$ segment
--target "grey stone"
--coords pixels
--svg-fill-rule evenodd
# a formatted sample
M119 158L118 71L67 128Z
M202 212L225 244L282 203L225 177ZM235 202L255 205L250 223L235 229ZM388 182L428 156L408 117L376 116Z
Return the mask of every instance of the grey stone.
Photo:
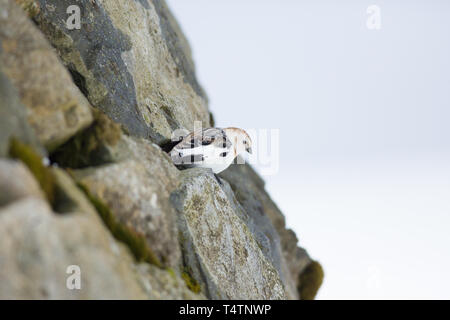
M4 157L8 155L11 138L14 137L33 146L35 150L44 155L44 150L40 147L33 130L27 120L26 108L20 101L17 91L9 80L2 71L2 66L0 62L0 156ZM0 41L0 50L1 48L1 39Z
M127 250L116 243L100 222L87 215L76 214L70 215L55 215L44 201L39 199L30 197L20 200L0 209L0 299L143 299L147 297L133 268L133 261ZM67 268L72 265L79 266L81 271L81 290L71 290L67 288L66 283L68 277Z
M184 81L188 82L197 94L207 99L206 94L198 82L195 75L195 66L192 57L190 46L179 25L168 8L166 2L163 0L153 0L152 2L157 13L160 19L160 23L162 35L173 58L178 68L183 75ZM145 6L146 0L140 0Z
M181 128L193 129L194 121L201 121L204 126L209 126L209 117L206 98L196 80L189 48L180 30L169 13L164 2L160 1L134 0L112 1L96 0L82 0L77 2L82 14L82 25L80 30L70 30L66 28L67 8L74 1L68 0L54 1L38 0L39 13L33 18L56 49L67 67L71 71L75 81L88 98L92 105L102 110L115 121L123 124L127 131L136 136L148 138L159 144L169 140L174 129Z
M285 218L281 212L264 189L264 182L248 164L233 164L219 175L229 182L237 199L251 218L252 228L265 234L270 244L270 253L274 265L278 267L284 280L288 294L292 298L298 298L298 293L295 291L298 286L298 280L301 273L311 261L310 257L305 250L297 245L298 240L295 234L292 230L286 228Z
M210 170L197 168L183 171L178 189L172 194L171 199L178 212L178 222L181 240L183 247L184 262L193 278L202 284L202 289L209 298L216 299L282 299L286 298L284 287L277 271L266 257L243 219L242 212L235 211L227 196L215 179Z
M150 264L141 264L135 267L141 277L140 280L149 299L156 300L201 300L206 299L202 293L197 294L191 291L187 286L184 280L173 270L162 269Z
M45 196L41 190L40 187L26 166L21 163L21 162L13 160L0 158L0 207L25 197L33 197L45 199Z
M93 205L86 197L83 191L78 187L74 181L65 170L56 167L52 167L51 170L55 185L56 200L52 209L56 212L64 214L69 213L85 214L99 221L101 220Z
M204 295L193 293L179 274L172 269L163 269L144 263L136 264L127 247L113 239L91 204L68 175L62 169L52 168L57 188L59 207L62 214L55 214L50 208L31 174L20 162L3 159L0 162L0 200L7 199L8 203L0 202L0 290L0 299L189 299L204 299ZM66 268L71 265L79 266L81 273L81 290L71 290L65 285L69 275ZM7 190L3 180L6 169L10 169L10 174L16 175L21 181L9 181L11 190Z
M123 136L121 145L124 149L121 154L126 158L115 163L98 167L76 170L74 173L78 181L88 188L91 193L106 203L116 217L123 223L145 237L148 245L165 266L177 267L180 261L180 250L177 237L176 220L176 214L169 202L170 191L175 188L178 171L170 162L169 158L159 147L141 139Z
M69 74L62 64L51 46L42 34L13 0L1 0L0 5L0 46L0 62L3 72L17 90L21 101L27 108L27 119L36 132L38 140L51 150L68 140L73 135L87 126L92 122L92 117L89 104L79 90L73 83Z
M300 290L305 298L313 298L322 281L323 271L298 244L296 233L286 228L285 218L265 190L263 181L249 165L233 165L221 174L221 184L208 169L178 170L164 150L173 130L177 128L192 130L195 120L201 120L204 127L212 124L213 118L207 107L207 98L195 77L195 68L188 42L163 0L76 0L0 0L0 157L8 157L9 142L13 136L30 145L43 156L47 155L41 143L49 150L52 167L44 171L53 188L41 187L22 162L0 158L0 299L252 299L298 299ZM68 265L79 265L82 273L82 290L69 290L66 286ZM68 6L73 4L81 8L81 30L68 30L66 23ZM14 2L19 3L26 12L21 11ZM42 170L33 170L38 178ZM141 260L141 248L147 257Z
M267 258L276 269L283 283L286 293L287 299L297 299L299 298L296 285L296 282L292 277L284 256L282 250L280 238L270 219L265 215L264 210L261 205L255 198L255 194L251 193L247 194L247 198L252 198L252 203L257 206L250 206L246 203L246 208L243 207L236 198L230 184L224 182L221 189L226 193L231 205L233 206L234 211L239 213L240 216L250 230L266 258Z

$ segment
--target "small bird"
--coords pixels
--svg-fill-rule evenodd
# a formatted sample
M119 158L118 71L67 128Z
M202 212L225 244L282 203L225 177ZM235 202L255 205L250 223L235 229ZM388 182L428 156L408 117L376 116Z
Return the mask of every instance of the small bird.
M226 169L238 155L246 152L252 154L252 141L249 135L242 129L231 127L229 128L208 128L192 132L183 138L170 152L170 156L175 165L187 168L196 167L211 168L220 184L220 179L215 175Z

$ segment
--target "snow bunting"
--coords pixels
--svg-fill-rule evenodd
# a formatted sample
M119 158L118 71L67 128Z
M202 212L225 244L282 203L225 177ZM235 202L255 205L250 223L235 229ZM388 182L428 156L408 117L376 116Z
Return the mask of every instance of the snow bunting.
M238 155L246 152L252 154L252 142L250 137L243 129L232 128L208 128L201 130L194 131L183 138L171 151L170 156L175 165L186 167L196 167L211 168L214 174L220 173L228 167Z

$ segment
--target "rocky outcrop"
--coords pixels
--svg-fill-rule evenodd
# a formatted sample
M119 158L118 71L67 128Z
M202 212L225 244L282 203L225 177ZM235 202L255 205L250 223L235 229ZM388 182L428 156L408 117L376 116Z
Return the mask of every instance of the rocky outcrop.
M21 101L27 108L27 117L28 121L35 131L39 141L50 150L55 148L66 141L78 131L88 126L92 120L89 103L74 84L68 72L44 36L12 1L0 1L0 14L0 62L3 72L17 90Z
M36 137L30 125L27 120L26 108L20 101L17 91L8 78L2 73L2 64L0 64L0 126L1 130L0 139L0 156L4 157L8 155L9 144L12 137L16 137L25 142L34 146L35 149L39 149L42 154L43 150L40 147Z
M274 265L278 267L278 271L286 283L286 290L291 293L291 297L295 297L297 293L297 288L300 284L299 276L312 261L304 249L297 246L298 239L292 230L286 229L285 218L276 205L264 189L264 182L249 165L234 165L220 175L229 182L236 198L243 207L251 220L255 230L269 243L266 250Z
M31 197L16 202L0 210L0 228L2 236L2 243L0 247L0 255L2 259L2 267L0 273L0 279L2 286L0 292L0 299L66 299L73 298L78 299L101 298L109 299L126 298L145 298L144 293L135 279L131 257L123 253L123 249L118 246L98 221L81 214L74 213L69 216L56 216L44 201ZM81 290L68 290L66 283L68 278L67 269L74 264L80 268L83 281Z
M195 119L201 121L205 127L209 125L209 115L205 96L195 77L194 68L187 42L163 1L83 1L77 2L83 15L82 24L80 30L69 30L65 24L68 18L67 9L74 2L69 0L52 1L46 0L37 0L38 13L33 17L49 40L57 50L61 58L92 105L102 110L115 121L122 123L131 134L147 138L159 143L169 140L173 130L181 127L192 131Z
M137 0L110 1L102 0L80 0L81 29L73 29L66 27L72 1L28 0L0 0L0 284L0 298L55 299L281 299L314 298L323 276L322 268L298 244L296 235L286 228L284 217L264 189L264 181L247 165L234 165L221 174L220 184L209 169L178 170L164 150L174 129L192 129L196 119L208 126L211 120L206 96L197 81L189 46L178 25L163 1ZM80 288L71 286L72 270L79 270Z
M83 169L75 171L76 180L88 188L91 193L103 201L116 216L119 221L145 237L148 245L152 250L163 266L175 268L180 262L181 253L178 240L175 211L169 202L170 191L175 188L178 175L178 171L171 163L169 158L159 147L142 140L123 136L122 146L127 158L122 161L99 167Z
M4 206L8 204L27 197L33 197L45 199L45 195L34 178L29 172L27 168L23 163L9 159L0 159L0 190L2 191L0 195L0 206Z
M279 274L273 265L264 255L261 249L264 244L256 239L246 223L246 213L235 205L216 181L210 170L197 169L183 171L179 188L171 195L172 202L178 211L179 229L184 253L185 263L194 277L200 281L208 296L214 299L282 299L287 297Z

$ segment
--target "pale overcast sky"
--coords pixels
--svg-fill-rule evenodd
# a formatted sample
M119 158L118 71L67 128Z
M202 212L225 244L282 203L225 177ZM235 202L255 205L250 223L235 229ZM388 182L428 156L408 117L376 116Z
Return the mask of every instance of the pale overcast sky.
M262 129L279 129L280 141L279 171L275 174L264 177L269 192L287 217L288 226L296 231L301 243L325 268L326 278L318 297L322 299L415 298L449 298L450 276L450 130L450 1L399 1L331 1L315 0L293 1L253 1L167 0L191 44L199 78L210 99L210 107L215 116L217 125ZM369 5L378 5L381 15L381 30L369 30L366 25Z

